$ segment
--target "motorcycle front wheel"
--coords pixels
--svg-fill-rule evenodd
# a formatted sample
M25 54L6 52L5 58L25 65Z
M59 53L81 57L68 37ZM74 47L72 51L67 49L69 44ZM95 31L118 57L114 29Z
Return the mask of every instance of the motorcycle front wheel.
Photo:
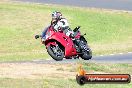
M63 60L64 56L64 51L57 45L50 45L47 47L47 51L48 53L54 60L59 61Z

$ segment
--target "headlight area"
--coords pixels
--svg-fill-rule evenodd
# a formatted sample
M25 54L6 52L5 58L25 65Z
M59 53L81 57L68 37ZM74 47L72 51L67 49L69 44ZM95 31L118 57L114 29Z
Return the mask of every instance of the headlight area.
M42 43L46 41L46 39L50 37L51 36L51 32L47 32L47 34L41 38Z

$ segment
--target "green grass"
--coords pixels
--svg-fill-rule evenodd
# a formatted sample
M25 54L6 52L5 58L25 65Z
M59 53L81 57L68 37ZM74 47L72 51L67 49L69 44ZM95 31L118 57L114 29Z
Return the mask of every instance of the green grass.
M108 64L110 63L104 64L90 63L89 64L85 63L83 65L85 66L83 68L88 72L99 72L108 73L121 74L132 74L132 64Z
M5 78L1 77L0 80L0 88L81 88L79 87L84 88L112 88L110 87L115 88L130 88L132 87L132 83L126 84L88 84L81 86L80 85L76 83L76 81L74 77L75 77L77 73L75 73L75 76L71 77L69 76L71 75L61 76L60 75L64 74L62 73L63 74L58 74L58 76L55 76L57 73L49 76L48 75L44 75L42 72L38 78L36 77L30 78L28 75L32 73L28 73L26 74L25 72L25 77L28 77L26 78L21 78L23 77L17 78L18 77L17 73L13 73L16 74L16 79L15 76L15 75L9 77L8 75L9 78ZM105 73L124 74L130 74L131 76L132 72L132 64L103 64L89 63L89 64L81 62L83 63L83 67L86 71L88 73L101 72L103 72L99 74ZM58 72L59 73L62 72L64 72L64 70L68 70L66 71L69 72L72 70L72 72L75 72L77 71L77 67L75 70L75 64L73 64L66 67L68 67L70 68L64 69L65 67L63 66L61 67L61 63L60 65L57 66L60 66L60 68L56 69ZM34 69L33 72L35 71ZM27 67L26 69L28 69ZM12 78L13 76L14 78ZM35 67L35 64L34 65ZM74 71L73 70L74 68Z
M27 60L42 59L49 58L49 56L46 51L45 46L41 44L40 40L35 40L34 37L35 34L39 34L42 32L43 28L49 25L51 19L50 14L55 10L61 11L63 14L68 20L72 29L79 25L82 27L81 30L82 34L84 33L88 34L85 36L88 41L90 46L91 46L94 55L106 54L122 52L128 52L132 51L132 13L118 12L109 11L103 10L74 7L63 6L51 5L24 3L19 3L0 1L0 61L12 61Z
M2 78L4 79L0 79L0 88L81 88L79 87L84 88L112 88L110 87L115 88L130 88L132 87L132 83L128 84L86 84L82 86L81 86L78 84L77 84L75 79L63 79L59 78L59 79L56 78L52 79L54 78L50 79L52 78L44 79L16 79L4 78L6 79Z

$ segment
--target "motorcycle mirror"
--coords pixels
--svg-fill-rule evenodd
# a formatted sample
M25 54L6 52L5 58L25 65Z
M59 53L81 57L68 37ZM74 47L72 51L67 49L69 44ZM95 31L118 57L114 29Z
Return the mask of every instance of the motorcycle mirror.
M39 35L35 35L35 39L38 39L40 36Z
M86 35L86 34L87 33L83 34Z
M78 30L80 27L82 26L78 26Z

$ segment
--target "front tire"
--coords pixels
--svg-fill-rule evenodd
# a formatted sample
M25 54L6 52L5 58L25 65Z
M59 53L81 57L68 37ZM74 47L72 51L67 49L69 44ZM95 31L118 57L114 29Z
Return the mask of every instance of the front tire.
M50 45L47 47L47 51L48 53L54 60L59 61L63 60L64 54L63 48L62 50L58 45L54 46L56 45Z

